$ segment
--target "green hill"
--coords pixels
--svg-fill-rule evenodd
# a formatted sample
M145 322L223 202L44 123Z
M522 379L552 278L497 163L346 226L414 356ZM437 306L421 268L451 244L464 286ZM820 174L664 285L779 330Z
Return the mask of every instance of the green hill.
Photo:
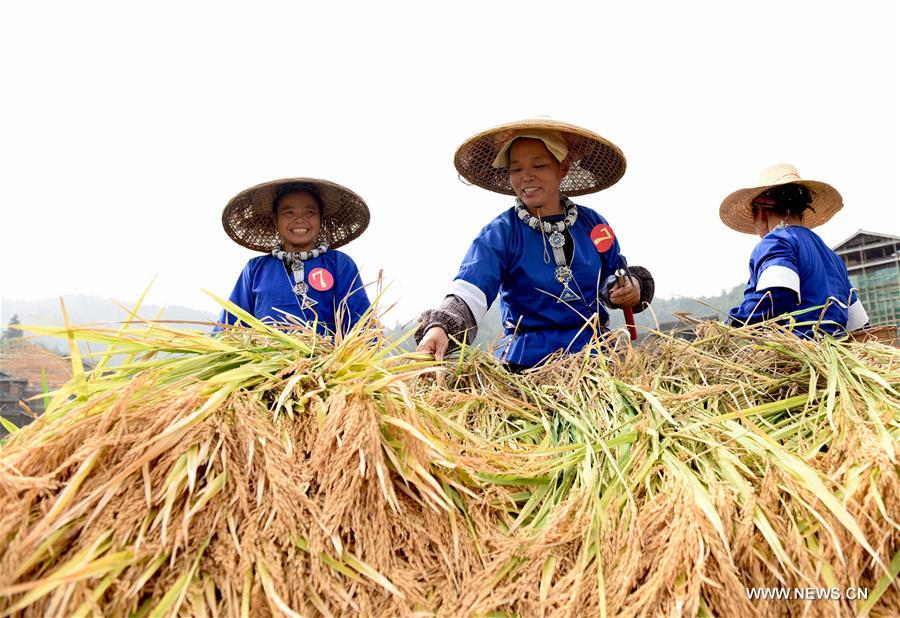
M118 324L129 318L128 312L121 307L134 307L134 302L115 301L111 299L85 295L70 295L63 298L70 323L83 325L88 324ZM32 300L14 300L3 298L0 302L0 321L5 325L16 315L20 324L27 325L62 325L64 322L59 298ZM140 316L149 319L160 317L167 320L208 322L214 320L216 316L196 309L180 306L144 305L140 311ZM68 342L62 339L41 336L30 339L56 353L66 353L68 349ZM80 352L85 353L92 347L95 352L100 351L103 346L89 346L86 342L79 342Z

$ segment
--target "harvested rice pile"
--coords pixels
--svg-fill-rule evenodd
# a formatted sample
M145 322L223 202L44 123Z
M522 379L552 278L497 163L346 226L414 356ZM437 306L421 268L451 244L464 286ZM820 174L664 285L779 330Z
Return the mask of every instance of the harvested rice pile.
M472 350L435 380L430 361L395 353L395 346L363 330L336 343L254 327L218 339L155 325L139 330L70 329L71 337L115 345L114 353L131 355L124 365L81 373L55 394L47 414L0 445L0 615L130 615L142 616L373 615L661 616L900 615L900 484L897 455L900 432L900 352L886 345L828 342L816 346L771 328L734 330L710 324L694 343L663 336L641 348L565 358L534 372L511 376L487 356ZM836 589L839 600L750 600L748 588Z

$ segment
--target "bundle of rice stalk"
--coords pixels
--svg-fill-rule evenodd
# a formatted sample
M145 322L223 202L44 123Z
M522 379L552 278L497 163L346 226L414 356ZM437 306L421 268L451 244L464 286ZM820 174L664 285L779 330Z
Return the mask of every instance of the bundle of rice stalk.
M737 330L713 323L693 343L663 336L646 348L608 357L586 354L567 358L515 379L474 359L460 369L449 393L436 390L434 404L451 411L452 431L463 428L486 440L458 444L457 464L510 490L492 493L491 499L507 507L501 535L484 538L492 560L479 577L491 585L474 589L461 602L469 613L656 615L787 615L822 612L831 615L900 615L897 575L900 570L900 497L896 448L900 427L900 355L896 349L876 344L848 344L829 339L814 345L772 326ZM755 589L783 587L791 598L767 602L752 598ZM478 407L461 400L459 392L480 398Z
M244 316L248 326L215 338L154 323L140 329L73 328L44 333L107 344L130 359L122 365L76 372L39 421L11 435L0 451L0 615L471 615L791 615L805 613L896 615L900 610L900 484L895 450L900 429L900 355L889 347L826 341L816 346L771 328L733 330L713 325L694 343L663 336L645 348L565 357L535 371L512 375L479 351L467 350L442 381L423 376L435 363L397 353L399 342L386 342L363 325L334 343L307 332L283 333ZM776 587L868 590L868 599L753 601L747 589Z
M395 614L435 604L454 587L444 579L464 577L475 558L473 543L461 536L462 519L447 516L453 508L441 485L440 471L453 469L438 445L416 429L415 407L403 382L423 365L388 357L392 349L361 330L334 345L307 332L287 335L247 317L253 327L218 338L156 324L144 330L64 329L70 337L113 346L109 353L131 355L125 364L77 373L71 383L55 394L44 417L12 435L0 452L0 614L82 615L247 614L252 613Z

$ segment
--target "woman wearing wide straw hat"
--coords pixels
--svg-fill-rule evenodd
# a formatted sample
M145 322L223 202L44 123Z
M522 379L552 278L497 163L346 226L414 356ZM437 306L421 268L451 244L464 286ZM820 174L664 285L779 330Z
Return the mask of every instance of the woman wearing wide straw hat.
M591 322L601 329L608 323L608 307L627 307L639 312L651 301L654 287L649 271L633 266L629 276L614 277L617 269L626 268L614 230L596 211L575 204L568 198L607 189L622 177L626 165L624 155L613 143L590 131L569 124L547 120L528 120L496 127L469 138L456 152L455 165L460 174L473 184L498 193L516 196L515 204L485 226L470 247L439 309L424 312L416 336L419 351L430 352L440 360L449 347L448 335L459 341L473 341L478 325L496 296L500 295L502 323L506 337L498 352L511 370L537 366L551 353L561 350L574 353L590 343L593 333Z
M798 322L793 329L796 334L808 337L817 330L837 334L862 328L868 323L868 317L851 284L845 264L811 229L828 221L843 206L841 194L827 183L803 179L791 164L778 164L762 171L758 186L738 190L726 197L720 207L720 217L726 225L740 232L757 234L762 240L753 250L750 260L750 275L742 304L729 312L731 324L739 325L756 323L777 316L791 313Z
M351 190L329 181L310 178L294 178L268 182L246 189L230 200L223 212L222 220L226 233L238 244L265 254L250 260L242 271L230 296L231 301L263 321L282 324L315 323L320 334L331 334L351 328L369 308L370 302L360 280L357 266L348 255L336 249L361 235L368 225L370 216L365 202ZM235 324L235 317L224 311L219 321L224 324Z

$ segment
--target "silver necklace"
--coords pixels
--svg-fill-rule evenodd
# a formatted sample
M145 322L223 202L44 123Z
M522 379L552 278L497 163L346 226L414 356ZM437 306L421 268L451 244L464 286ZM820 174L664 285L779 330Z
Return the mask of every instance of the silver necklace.
M516 200L515 210L520 219L531 228L542 233L542 237L549 233L548 241L552 249L556 266L554 273L555 279L564 286L556 302L567 302L580 298L569 286L574 276L571 267L567 262L564 250L565 242L565 237L562 232L572 227L577 219L577 206L564 195L561 201L567 211L563 220L553 223L545 222L530 214L521 200ZM549 262L548 258L544 260Z
M317 304L317 301L308 298L309 285L305 282L305 273L304 262L309 259L314 259L325 253L328 249L327 245L323 244L310 251L292 252L284 252L281 247L272 248L271 255L277 259L290 266L293 276L293 283L292 290L297 297L300 303L301 309L309 308Z

